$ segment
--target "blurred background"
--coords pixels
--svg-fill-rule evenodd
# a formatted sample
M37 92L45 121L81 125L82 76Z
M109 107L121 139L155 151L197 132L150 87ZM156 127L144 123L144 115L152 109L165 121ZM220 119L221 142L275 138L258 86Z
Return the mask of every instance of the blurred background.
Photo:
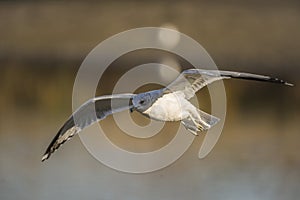
M277 1L173 1L122 1L0 1L0 190L0 200L21 199L119 199L223 199L265 199L298 199L300 194L300 153L299 149L300 133L299 129L300 113L299 73L300 53L300 4L297 0ZM52 156L48 162L41 163L41 156L63 122L72 112L72 91L76 73L85 57L98 43L119 32L134 28L150 26L160 27L168 25L196 40L206 49L220 69L251 72L279 77L295 84L294 88L273 84L235 80L225 81L227 96L227 114L223 134L212 152L204 160L199 160L197 156L204 134L196 138L193 144L183 156L169 167L149 174L135 175L117 172L99 163L87 152L81 143L79 137L75 137ZM144 52L145 57L140 56L141 52L134 52L121 58L106 71L105 78L112 80L110 84L99 84L99 94L106 94L112 92L114 80L131 67L170 56L163 52ZM166 134L150 141L136 139L131 150L142 151L148 150L158 144L167 143L172 135ZM126 139L120 131L115 128L111 131L111 140L126 147ZM109 129L114 123L111 117L102 122ZM179 59L180 70L191 67ZM207 99L207 89L198 93ZM209 111L209 101L203 104L204 110ZM173 125L167 124L167 132L171 132ZM148 122L136 120L143 124Z

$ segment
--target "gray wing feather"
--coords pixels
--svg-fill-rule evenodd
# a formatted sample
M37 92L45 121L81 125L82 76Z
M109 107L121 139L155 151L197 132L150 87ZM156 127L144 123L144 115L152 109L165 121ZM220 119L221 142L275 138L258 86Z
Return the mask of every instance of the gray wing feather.
M182 72L176 80L172 82L168 87L167 85L167 90L172 92L177 91L182 91L187 99L189 99L193 97L197 91L211 83L219 80L232 78L252 80L259 81L263 81L283 84L287 85L292 86L292 84L277 78L273 78L268 76L254 74L248 73L237 72L227 71L212 70L194 69L189 69Z
M75 111L72 115L76 125L77 126L82 129L94 123L107 117L108 115L130 109L132 106L131 100L134 95L132 94L119 94L115 95L110 95L102 96L91 99L85 103Z
M134 95L135 94L118 94L116 95L110 95L97 97L89 100L77 109L61 128L50 144L43 156L42 161L48 159L53 152L57 149L65 142L78 133L86 127L91 125L94 123L103 119L109 115L126 110L131 109L133 106L131 101Z

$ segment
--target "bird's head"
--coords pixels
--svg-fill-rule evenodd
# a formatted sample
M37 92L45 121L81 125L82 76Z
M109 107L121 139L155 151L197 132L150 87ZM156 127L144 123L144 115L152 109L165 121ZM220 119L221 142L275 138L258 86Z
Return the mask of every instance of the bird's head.
M138 94L133 97L132 102L135 109L142 113L148 109L148 108L152 106L152 105L158 98L162 96L163 92L162 90L155 90L147 92Z

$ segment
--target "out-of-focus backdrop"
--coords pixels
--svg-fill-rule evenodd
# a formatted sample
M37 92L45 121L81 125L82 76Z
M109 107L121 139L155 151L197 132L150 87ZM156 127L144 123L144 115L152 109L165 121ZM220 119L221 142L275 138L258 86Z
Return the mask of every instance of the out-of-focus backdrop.
M214 1L209 3L204 1L125 1L87 1L83 2L55 1L0 1L0 181L0 200L21 199L73 199L192 199L250 199L298 199L300 195L300 153L299 149L300 135L299 127L300 117L299 68L300 58L300 5L298 1ZM72 110L72 90L77 71L86 55L100 42L113 35L132 28L151 26L160 27L165 25L171 26L195 39L208 51L220 69L252 72L280 77L294 83L294 88L273 84L234 80L225 82L228 104L227 116L222 136L211 154L203 160L198 159L197 154L204 135L199 136L185 154L177 161L167 168L149 174L135 175L117 172L99 163L87 152L77 136L68 142L45 163L41 163L40 159L50 141ZM105 74L107 78L113 80L124 68L141 62L138 53L125 58ZM110 93L114 85L100 83L99 94ZM112 140L127 146L120 139L123 133L113 134ZM147 141L138 141L134 143L141 150ZM109 117L104 123L107 127L113 121ZM207 89L199 93L207 97ZM151 55L165 56L153 51ZM168 141L167 134L162 141Z

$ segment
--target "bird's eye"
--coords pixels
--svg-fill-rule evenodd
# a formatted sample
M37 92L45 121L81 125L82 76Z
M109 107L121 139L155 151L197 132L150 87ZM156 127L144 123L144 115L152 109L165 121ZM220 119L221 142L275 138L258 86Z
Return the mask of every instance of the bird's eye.
M144 104L145 102L146 101L142 100L141 99L140 104Z

